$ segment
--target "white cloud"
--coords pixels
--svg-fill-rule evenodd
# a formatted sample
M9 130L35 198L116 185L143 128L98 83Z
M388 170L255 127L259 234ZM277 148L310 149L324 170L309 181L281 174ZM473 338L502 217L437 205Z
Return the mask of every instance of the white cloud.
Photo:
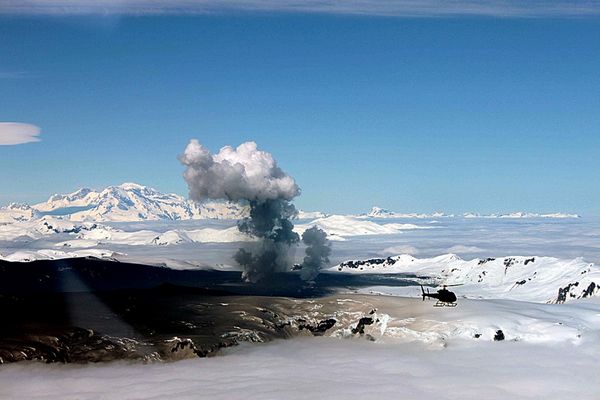
M12 122L0 122L0 145L15 145L40 141L39 137L38 137L41 131L39 127L31 124Z
M213 154L196 140L192 139L186 148L184 153L179 159L187 167L184 173L184 178L188 184L191 199L198 201L209 199L264 201L280 199L291 200L300 194L300 190L294 179L279 168L273 156L269 153L258 150L256 142L246 142L241 144L236 148L225 146L217 154Z
M465 254L472 253L479 253L484 251L485 250L475 246L456 245L449 248L448 247L448 252L453 253L461 253Z
M413 246L409 245L397 245L399 246L394 246L384 249L384 254L389 255L409 254L410 255L417 255L421 252L418 249Z
M392 341L372 343L365 340L343 340L328 338L303 338L258 345L245 345L227 349L225 356L186 360L170 363L143 364L122 362L81 365L67 365L26 362L3 365L0 380L1 393L7 398L32 400L95 399L140 399L151 398L188 399L205 398L215 400L246 399L325 399L344 400L352 398L377 399L479 398L488 400L505 399L521 399L596 398L600 387L597 377L597 354L599 346L595 330L585 331L591 339L580 345L551 342L531 343L525 340L497 342L488 339L458 340L442 349L413 342ZM473 328L459 321L437 323L427 320L417 321L423 326L458 326L455 331L468 332ZM472 313L481 320L492 319L498 315L492 309ZM564 332L569 328L539 321L536 326L550 326L549 332ZM522 327L517 322L523 319L520 308L509 321L516 327ZM399 331L409 338L416 331L402 327ZM456 309L443 311L461 312L462 304ZM427 332L427 337L436 337L436 332ZM524 337L539 336L541 331ZM552 315L546 310L540 316Z
M505 17L539 17L600 15L600 1L594 0L575 2L568 0L543 1L539 0L522 1L514 0L460 0L456 1L434 0L380 0L376 1L354 0L25 0L17 2L10 0L0 0L0 14L42 15L57 14L83 15L88 14L105 15L109 14L134 15L157 14L202 14L229 11L287 12L410 17L446 16L459 15L475 15Z

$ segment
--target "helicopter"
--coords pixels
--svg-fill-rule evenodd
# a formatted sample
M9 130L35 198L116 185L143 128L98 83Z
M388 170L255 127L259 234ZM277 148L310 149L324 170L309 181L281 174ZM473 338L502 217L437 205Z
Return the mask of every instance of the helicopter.
M429 290L425 291L422 285L421 286L423 301L424 301L426 297L434 298L438 300L434 305L434 307L457 307L457 302L456 304L457 299L456 294L448 290L445 284L442 289L438 290L437 293L429 293Z

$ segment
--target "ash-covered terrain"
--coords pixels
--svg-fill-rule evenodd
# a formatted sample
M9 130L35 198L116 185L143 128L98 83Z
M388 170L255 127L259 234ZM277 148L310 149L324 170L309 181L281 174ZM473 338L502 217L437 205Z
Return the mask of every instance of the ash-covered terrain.
M383 275L364 277L345 274L321 274L308 286L299 273L283 273L272 275L267 283L243 283L241 271L181 270L89 258L35 261L26 265L0 261L0 312L3 322L0 328L0 363L28 360L77 363L118 360L162 361L214 355L219 349L247 341L262 342L305 334L322 335L332 328L350 330L362 336L366 318L373 324L376 318L369 306L349 307L342 302L337 305L337 299L327 297L341 288L353 289L383 283L394 286L416 284L417 278L410 275Z

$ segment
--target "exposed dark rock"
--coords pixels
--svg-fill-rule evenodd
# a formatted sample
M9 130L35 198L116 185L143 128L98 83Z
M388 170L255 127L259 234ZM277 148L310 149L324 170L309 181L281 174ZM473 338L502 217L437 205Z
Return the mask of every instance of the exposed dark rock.
M524 280L518 281L514 284L518 285L522 285L526 283L527 282L524 278Z
M374 322L373 318L369 317L362 317L358 322L355 328L352 329L352 333L355 334L359 333L357 334L363 335L364 333L364 329L366 325L372 325Z
M396 260L390 257L385 258L376 258L365 260L352 260L340 263L338 268L340 271L346 268L360 269L366 265L380 265L386 263L389 265L394 265L396 262Z
M497 330L494 337L494 341L501 341L505 340L505 336L502 330Z
M308 329L314 336L322 336L324 333L335 325L337 321L333 318L329 318L321 321L316 325L305 324L303 319L299 321L303 321L303 323L299 324L298 328L301 330Z
M99 334L91 330L73 327L69 330L61 332L54 335L49 333L31 334L23 336L4 337L0 344L0 363L30 360L36 360L51 363L57 362L62 363L77 363L107 361L117 359L142 360L151 354L152 349L134 340L125 338L117 338Z
M597 288L597 285L593 282L591 282L589 286L584 290L581 297L584 298L588 297L593 295Z
M535 257L534 257L524 260L524 265L526 265L531 262L532 263L536 262L535 261Z
M480 333L476 333L475 335L474 333L474 338L478 339L479 337L480 339L481 335Z
M478 263L478 265L482 265L488 262L493 261L496 259L494 258L487 258L485 259L480 259Z
M197 348L192 340L188 338L182 339L176 337L172 339L165 341L160 352L159 350L160 359L173 361L178 360L196 357L205 357L208 352Z
M505 275L508 269L508 268L514 265L516 261L515 258L506 258L505 260L504 258L505 273Z
M564 303L566 300L568 294L569 294L572 287L576 287L579 285L579 281L574 283L569 283L566 287L560 288L558 290L558 295L556 301L556 303Z

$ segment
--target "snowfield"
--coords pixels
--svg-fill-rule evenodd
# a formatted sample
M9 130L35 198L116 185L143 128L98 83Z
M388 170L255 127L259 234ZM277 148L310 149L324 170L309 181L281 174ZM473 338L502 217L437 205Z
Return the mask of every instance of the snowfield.
M37 219L9 223L0 226L0 259L20 260L16 256L27 249L27 257L21 261L30 261L36 258L37 250L45 251L39 258L47 259L47 250L73 250L99 248L112 250L122 253L136 253L135 247L145 247L144 258L156 247L206 244L211 243L233 244L254 241L255 239L239 231L235 221L226 220L222 223L206 223L202 220L197 221L192 225L185 226L183 222L175 222L165 225L153 225L149 220L146 225L140 224L132 226L107 222L82 222L51 216L44 216ZM301 235L307 229L313 226L317 226L326 231L332 241L344 241L352 237L400 234L405 231L419 229L431 229L431 226L421 226L410 223L388 223L382 224L357 218L344 216L330 216L295 225L294 231ZM11 244L3 250L2 241ZM17 252L12 249L16 246L20 246Z
M380 235L396 234L405 230L420 229L428 229L431 227L405 223L388 223L380 224L375 222L363 220L356 217L334 215L329 217L319 218L307 223L295 225L294 229L297 233L301 234L308 228L315 226L327 232L330 240L345 240L346 237L355 236Z
M449 254L431 258L419 259L406 255L366 260L346 261L329 270L350 273L413 273L423 277L431 278L433 282L443 285L458 286L455 291L464 297L477 298L506 298L524 301L561 303L574 299L595 296L600 292L600 268L593 263L589 263L580 258L573 260L562 260L550 257L525 257L521 256L464 260L454 254ZM393 294L397 288L381 289L385 293Z
M24 204L11 203L8 206L0 208L0 223L10 223L20 221L27 221L33 219L35 215L35 210L28 205Z

